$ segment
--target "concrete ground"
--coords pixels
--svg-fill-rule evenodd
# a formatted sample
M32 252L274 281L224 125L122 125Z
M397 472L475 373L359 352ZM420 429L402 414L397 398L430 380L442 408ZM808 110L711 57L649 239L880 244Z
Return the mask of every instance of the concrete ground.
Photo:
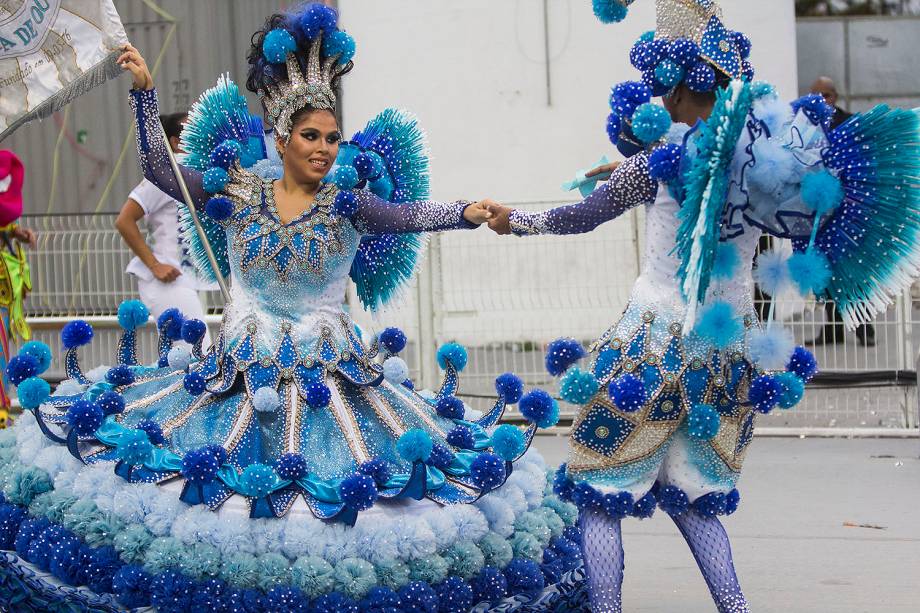
M739 488L743 500L738 512L724 521L732 542L737 572L754 613L860 613L916 613L920 606L920 441L910 440L874 439L758 438L751 446ZM623 609L628 613L649 612L686 613L709 612L716 610L687 546L668 517L658 512L652 520L623 522L626 569ZM567 441L564 437L541 436L534 442L551 466L565 461Z

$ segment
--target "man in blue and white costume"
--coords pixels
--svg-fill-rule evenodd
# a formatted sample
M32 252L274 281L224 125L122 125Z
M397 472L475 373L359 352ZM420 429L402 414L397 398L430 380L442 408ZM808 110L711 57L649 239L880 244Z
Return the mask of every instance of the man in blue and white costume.
M642 77L613 87L607 133L627 159L583 202L535 214L493 205L492 229L520 236L585 233L637 206L646 206L646 249L644 267L622 318L593 344L589 369L575 364L587 355L576 341L563 339L550 344L546 368L559 377L562 399L582 406L572 429L570 460L558 473L555 492L578 505L593 612L620 611L624 560L619 522L626 517L649 517L658 506L672 517L694 555L720 612L749 611L734 569L728 538L717 516L734 513L741 499L735 487L758 414L797 405L817 367L813 357L770 317L762 327L752 307L754 280L772 296L789 283L803 293L834 300L850 327L869 320L909 286L920 265L920 196L915 187L920 177L920 118L917 113L880 106L830 130L833 111L819 95L807 96L788 105L778 100L770 84L753 82L749 38L724 26L718 4L712 0L657 0L657 27L634 44L629 59ZM796 252L788 259L776 253L763 253L752 276L751 265L762 232L792 240ZM595 13L605 22L623 20L631 0L594 0ZM661 95L664 107L650 102Z
M320 3L271 16L253 38L247 86L260 96L273 125L280 166L268 158L261 119L250 114L236 85L223 78L192 107L182 142L184 195L159 126L157 94L141 53L129 45L118 60L134 79L130 98L136 121L139 159L146 178L181 203L191 254L203 273L231 279L220 333L208 353L201 350L204 323L169 309L158 318L159 362L141 366L135 349L137 330L149 320L145 305L131 300L118 309L124 331L115 365L101 379L83 372L77 354L94 336L88 322L70 322L62 333L68 379L53 394L40 377L52 360L47 346L34 346L12 359L9 371L27 414L0 441L0 609L116 611L151 606L161 611L357 613L361 611L526 611L577 607L580 558L575 506L547 493L545 465L528 447L537 428L556 424L559 406L545 394L524 391L521 380L507 372L495 380L499 399L485 415L473 418L455 392L468 354L451 342L437 352L446 379L432 402L417 394L399 357L407 338L396 328L385 329L367 346L342 306L349 276L355 281L362 304L371 311L387 304L413 276L426 232L477 227L491 216L483 203L428 201L427 157L420 128L405 114L390 108L345 143L335 118L335 84L351 68L355 41L338 27L336 13ZM497 424L506 405L519 403L528 427ZM192 209L200 213L203 232L193 231ZM195 347L191 353L171 345L180 338Z

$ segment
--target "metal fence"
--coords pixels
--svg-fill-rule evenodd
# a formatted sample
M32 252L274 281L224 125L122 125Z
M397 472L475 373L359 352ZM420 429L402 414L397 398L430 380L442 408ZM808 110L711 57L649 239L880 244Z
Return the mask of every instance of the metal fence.
M356 321L371 334L390 324L400 326L412 341L404 356L418 381L429 388L437 384L438 370L434 357L438 344L454 339L469 347L470 359L462 378L462 392L473 405L485 406L494 394L494 377L509 370L521 375L527 385L555 389L542 364L546 343L564 334L589 343L614 322L626 304L632 283L639 270L643 238L643 212L637 211L586 236L521 239L495 236L485 231L451 233L432 237L421 271L400 307L373 318L356 306L353 290L347 298ZM842 343L812 347L825 373L798 408L761 418L761 431L876 434L904 434L916 428L915 339L920 330L919 303L906 294L875 323L875 347L865 347L849 332ZM118 331L114 315L120 301L137 296L134 279L123 272L131 256L113 225L113 215L26 216L22 223L37 230L40 242L31 257L34 290L27 303L27 312L37 336L57 349L59 328L72 316L87 317L96 324L97 336L85 358L85 364L110 364ZM815 337L824 325L824 305L780 297L776 306L800 344ZM141 339L142 355L152 358L156 349L151 325ZM210 293L210 325L219 322L220 294ZM515 203L515 207L543 209L548 203ZM570 417L574 408L565 406L563 414Z

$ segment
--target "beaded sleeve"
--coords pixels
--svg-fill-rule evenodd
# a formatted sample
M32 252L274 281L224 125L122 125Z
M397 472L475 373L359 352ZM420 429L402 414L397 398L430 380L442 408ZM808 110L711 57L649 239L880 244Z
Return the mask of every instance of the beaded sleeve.
M511 231L520 236L543 234L555 234L560 235L585 233L637 206L651 202L656 198L658 183L649 176L648 165L648 155L643 152L629 158L614 171L608 181L579 203L559 207L543 212L529 212L514 210L510 216Z
M356 229L365 234L434 232L445 230L462 229L471 229L479 227L466 221L463 217L464 209L472 203L465 201L445 203L430 201L421 201L398 204L390 204L364 189L356 192L358 199L358 209L352 219Z
M182 193L172 169L166 144L162 138L157 94L155 89L149 90L130 90L130 103L135 115L136 129L136 138L139 164L145 177L162 191L177 201L184 202ZM180 165L181 172L187 186L195 207L201 209L209 198L202 185L202 173Z

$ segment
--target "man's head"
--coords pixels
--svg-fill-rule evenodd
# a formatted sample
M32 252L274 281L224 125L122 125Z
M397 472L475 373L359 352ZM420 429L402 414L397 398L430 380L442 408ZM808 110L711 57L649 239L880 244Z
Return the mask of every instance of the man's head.
M181 133L188 118L187 112L179 112L160 116L160 120L170 143L171 148L174 153L181 153L179 146Z
M834 82L830 77L822 76L816 79L810 88L810 93L820 94L830 107L836 106L838 99L838 94Z

